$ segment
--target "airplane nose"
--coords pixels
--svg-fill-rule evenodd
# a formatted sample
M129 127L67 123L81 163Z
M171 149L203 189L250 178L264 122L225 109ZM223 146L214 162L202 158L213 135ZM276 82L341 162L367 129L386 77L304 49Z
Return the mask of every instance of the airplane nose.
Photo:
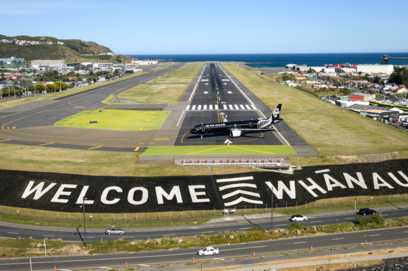
M196 132L196 130L195 129L191 129L190 132L191 134L195 134Z

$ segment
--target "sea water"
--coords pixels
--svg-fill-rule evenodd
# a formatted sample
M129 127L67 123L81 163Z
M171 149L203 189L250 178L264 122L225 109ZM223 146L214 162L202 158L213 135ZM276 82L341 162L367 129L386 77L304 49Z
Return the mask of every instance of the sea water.
M402 53L393 53L381 52L379 53L342 53L308 54L163 54L141 55L133 54L128 56L134 57L140 60L151 59L149 60L161 59L172 60L178 62L209 61L230 61L252 63L258 63L256 64L249 64L250 66L257 67L283 67L287 64L295 64L300 65L305 64L309 66L320 66L326 64L343 64L347 62L351 64L380 64L383 55L387 55L390 57L408 57L408 52ZM388 64L397 65L408 65L408 59L390 59ZM267 64L258 64L260 63L269 63Z

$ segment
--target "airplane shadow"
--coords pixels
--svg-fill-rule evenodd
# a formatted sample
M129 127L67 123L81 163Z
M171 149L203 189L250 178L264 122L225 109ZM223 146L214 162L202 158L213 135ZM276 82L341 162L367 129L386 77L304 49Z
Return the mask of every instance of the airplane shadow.
M244 138L255 138L262 139L266 137L264 136L260 137L259 132L249 132L239 137ZM203 139L207 138L211 138L223 136L227 136L229 139L229 133L223 133L219 132L221 133L209 134L205 134L203 135ZM191 134L187 136L186 135L185 139L200 139L201 141L201 135L195 135ZM258 136L255 135L258 134Z

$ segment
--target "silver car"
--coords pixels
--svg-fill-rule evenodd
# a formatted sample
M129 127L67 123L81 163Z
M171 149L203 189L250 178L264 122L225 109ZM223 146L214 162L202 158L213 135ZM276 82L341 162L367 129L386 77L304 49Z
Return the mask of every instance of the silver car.
M110 228L105 231L105 234L112 235L110 234L115 234L122 235L126 233L126 231L125 230L114 227Z

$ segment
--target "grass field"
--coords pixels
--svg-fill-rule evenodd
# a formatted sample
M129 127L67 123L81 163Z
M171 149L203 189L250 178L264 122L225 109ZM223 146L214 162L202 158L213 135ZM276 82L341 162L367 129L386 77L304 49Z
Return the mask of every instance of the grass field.
M0 98L0 110L1 110L33 102L42 101L52 100L78 93L99 87L108 85L125 80L135 77L148 73L146 72L143 73L139 73L130 75L117 79L113 80L86 86L81 88L70 89L60 92L49 93L45 95L40 95L35 97L25 98L20 98L9 100L2 101Z
M264 154L266 155L281 154L283 155L296 154L296 153L291 146L286 146L278 145L274 146L268 145L233 145L221 146L216 145L212 146L189 146L159 147L148 147L146 151L141 155L144 156L171 155L260 155Z
M86 110L60 121L55 124L56 126L95 129L101 129L116 130L129 131L154 130L158 129L167 117L170 111L147 111L125 110L105 109L100 112L99 110ZM89 123L92 121L97 121L97 123Z
M280 84L273 84L259 77L256 72L250 71L241 66L237 66L231 63L222 63L225 68L270 108L273 109L277 103L283 103L281 116L287 124L323 156L375 154L381 153L396 152L407 155L408 147L408 134L391 127L328 103L300 90Z
M209 170L205 167L182 167L173 165L161 164L136 164L140 154L133 152L114 152L79 150L55 148L6 144L0 144L1 159L8 162L1 164L0 169L8 170L63 173L87 175L100 176L186 176L209 175ZM255 171L251 168L229 167L212 167L213 174L229 174Z
M203 63L198 62L200 63L189 63L181 68L175 71L173 71L165 75L147 82L150 83L188 83L192 81L199 71L203 64Z
M142 84L135 87L129 89L117 95L116 97L122 99L128 100L135 101L139 103L148 103L152 104L163 103L173 103L177 102L188 86L188 84Z

